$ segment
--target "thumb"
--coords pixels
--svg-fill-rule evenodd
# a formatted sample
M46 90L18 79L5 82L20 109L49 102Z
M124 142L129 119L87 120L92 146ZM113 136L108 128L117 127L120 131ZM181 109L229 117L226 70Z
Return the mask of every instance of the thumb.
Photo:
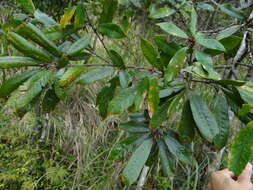
M253 173L252 170L252 164L250 163L248 163L243 171L240 176L239 176L237 181L239 182L237 183L251 182L251 177Z

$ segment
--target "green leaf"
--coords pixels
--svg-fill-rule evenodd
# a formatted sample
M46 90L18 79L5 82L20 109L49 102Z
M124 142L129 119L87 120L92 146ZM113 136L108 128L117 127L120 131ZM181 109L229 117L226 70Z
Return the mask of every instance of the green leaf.
M85 8L83 4L82 5L81 3L77 5L75 16L74 23L74 28L77 29L83 28L85 24L86 20Z
M90 43L91 38L90 35L84 35L84 36L71 45L71 46L67 52L67 54L65 55L70 56L75 56L77 54L81 53Z
M130 72L124 71L120 71L119 74L119 78L120 84L122 88L127 88L132 80L132 76L128 73Z
M190 29L190 30L193 36L194 35L195 35L197 31L197 22L198 16L195 9L193 8L195 7L192 7L191 14Z
M115 96L109 104L108 110L109 114L119 114L123 112L127 109L134 103L135 97L137 93L137 88L136 86L128 88L124 89L123 89Z
M216 82L223 85L227 85L240 86L244 85L246 82L247 81L235 80L230 80L226 79L224 80L220 80Z
M43 99L42 104L42 109L44 113L48 113L53 111L58 103L59 103L60 100L56 94L54 89L51 89L47 90L47 91Z
M123 171L123 176L127 183L129 185L133 184L137 179L148 158L151 151L151 149L153 145L153 143L152 139L147 139L136 149L126 166Z
M9 95L12 92L17 89L19 85L20 85L28 79L35 74L39 72L38 70L34 71L27 71L21 74L19 74L6 81L1 85L0 90L0 97L4 97Z
M98 28L97 29L100 33L109 37L119 39L124 38L126 36L122 29L118 25L111 23L102 23L104 24L99 24Z
M185 93L185 91L183 91L181 92L174 97L173 98L173 99L170 105L169 106L167 113L168 117L168 118L172 118L173 114L175 114L177 112L178 108L179 104L180 106L180 101L183 96Z
M16 1L21 7L23 9L28 13L33 14L35 10L35 7L32 0L16 0Z
M179 143L176 139L169 135L168 135L164 137L164 141L167 147L171 154L175 156L177 159L186 164L192 164L192 159L190 151L184 146Z
M99 21L100 25L102 23L111 23L115 14L117 10L118 4L118 0L103 0L103 10L101 14L101 16Z
M60 26L62 29L66 28L67 25L70 24L71 20L72 19L74 15L76 10L76 6L72 7L71 7L67 9L67 10L62 17L60 21Z
M184 65L185 61L185 60L187 53L188 48L186 47L184 48L182 48L178 51L177 52L170 61L165 72L165 77L164 75L165 81L166 83L170 82L175 78L177 74Z
M221 149L222 148L226 145L229 135L229 117L228 112L229 108L225 97L223 95L219 94L215 96L216 97L214 105L214 109L213 112L215 116L219 129L219 134L215 136L214 140L214 144L217 149Z
M115 86L111 85L110 87L106 86L101 89L101 90L97 95L96 101L96 105L98 105L100 115L104 118L107 116L109 103L113 98L115 91Z
M220 40L224 38L228 37L234 34L240 30L241 29L241 25L236 25L232 26L223 30L220 32L219 33L217 37L218 40Z
M171 22L164 22L156 24L157 25L163 30L168 33L175 36L182 38L188 38L188 36L184 31L179 28L174 24Z
M179 125L178 134L179 132L179 140L183 143L189 143L193 141L194 139L195 134L195 130L197 127L193 117L190 105L190 101L188 99L184 104L182 111L180 124Z
M137 110L141 109L145 99L147 91L148 91L149 87L149 80L146 76L140 83L139 81L137 92L134 103L135 107L135 110Z
M30 78L24 83L15 91L13 92L11 96L8 100L6 104L11 107L14 107L15 109L19 109L24 107L30 103L42 90L47 84L50 80L52 76L52 70L43 70L45 71L41 71L34 75Z
M120 69L124 69L126 68L124 62L123 58L115 51L113 50L109 50L109 51L108 53L112 61L113 65L114 65Z
M67 69L67 70L63 75L59 81L58 84L61 87L65 87L69 85L80 76L85 69L85 67L83 66L74 66L76 67L71 67Z
M240 10L234 7L229 3L225 3L227 4L223 4L219 6L220 10L226 14L233 17L240 19L244 19L246 18L243 11Z
M164 103L160 106L159 106L157 110L154 114L150 122L150 124L152 127L153 128L160 127L163 122L168 118L167 112L170 104L172 100L172 98L169 99Z
M163 142L165 141L159 140L158 143L159 151L159 155L161 160L161 164L163 171L164 175L168 177L170 177L174 176L174 171L173 162L171 156L168 151L165 143Z
M251 113L251 107L253 107L249 104L243 104L242 108L239 110L238 114L239 116L243 116L249 113L250 111Z
M173 57L178 50L181 49L181 46L180 46L174 42L172 42L168 43L167 40L167 36L163 35L158 35L156 36L155 36L154 40L156 44L159 48L162 51L167 54L171 57Z
M232 143L230 150L230 154L228 158L228 166L230 171L234 172L235 176L239 176L244 169L247 163L252 161L253 153L253 122L251 122L247 124L247 126L243 128L237 133L235 138Z
M222 52L226 51L226 50L222 44L218 41L214 39L208 39L204 38L196 37L196 41L201 45L207 48L213 49L215 50L224 51Z
M154 19L158 19L162 18L167 17L175 13L176 11L173 9L165 7L164 7L162 8L161 8L152 12L149 14L149 18Z
M132 133L145 133L150 132L150 129L149 129L147 124L146 123L142 123L134 121L127 121L129 122L121 123L119 127L119 128L127 132Z
M210 4L202 2L198 2L197 6L202 9L210 11L214 11L213 5L212 7Z
M157 60L158 54L150 42L146 41L148 40L141 39L141 47L143 54L150 64L155 67L159 67L158 62L158 58Z
M0 57L0 69L5 69L18 67L31 66L39 66L40 63L37 61L31 58L27 57L8 56L2 56L4 57Z
M245 101L251 105L253 105L253 83L249 82L248 81L245 85L238 87L237 88L238 92L239 90L240 95L244 101Z
M115 70L114 68L98 68L100 69L95 69L89 72L84 74L81 76L79 81L77 82L80 84L88 84L99 80L104 79L108 77L110 77L114 74Z
M54 26L58 24L52 17L50 17L46 14L37 9L34 14L34 18L37 19L35 20L42 24L46 27Z
M149 83L148 98L149 114L152 119L153 114L158 111L158 105L160 100L159 95L159 88L157 79L151 79L150 78Z
M189 96L190 100L190 104L193 116L196 124L201 134L204 138L210 142L212 142L215 137L219 132L219 127L215 118L211 111L209 109L207 105L204 101L199 95L192 93L190 93Z

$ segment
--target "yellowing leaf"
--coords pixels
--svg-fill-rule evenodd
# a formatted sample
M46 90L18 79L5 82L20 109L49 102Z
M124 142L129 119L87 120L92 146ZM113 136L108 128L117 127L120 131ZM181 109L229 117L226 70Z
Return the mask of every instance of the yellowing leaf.
M60 21L60 24L61 28L65 28L70 22L75 13L76 9L75 5L74 7L71 7L65 12Z

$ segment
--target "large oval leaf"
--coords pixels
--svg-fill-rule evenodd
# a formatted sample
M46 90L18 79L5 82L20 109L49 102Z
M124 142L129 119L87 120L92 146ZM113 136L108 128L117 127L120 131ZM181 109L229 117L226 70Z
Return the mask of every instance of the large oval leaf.
M35 71L27 71L21 74L17 75L10 79L4 82L0 88L0 97L4 97L9 95L12 92L20 85L32 76L38 72L40 71L37 70Z
M74 67L68 68L66 72L63 75L59 81L58 84L61 87L65 87L67 86L76 79L80 76L85 69L85 67L83 66L76 66Z
M253 122L250 122L247 126L241 129L237 134L235 138L232 143L230 150L230 154L228 158L228 166L231 171L233 171L236 176L239 176L245 167L248 162L252 161L253 155Z
M240 19L244 19L246 18L243 11L238 9L234 7L229 3L224 3L226 4L223 4L219 6L220 10L230 16Z
M27 13L32 14L34 13L35 9L35 7L32 0L16 0L16 2L20 4L20 5Z
M150 132L150 129L149 129L147 124L145 123L138 122L134 121L129 121L125 123L121 123L119 127L121 127L119 128L130 133L145 133Z
M208 48L221 51L225 52L226 50L222 44L218 41L214 39L201 38L197 37L196 38L197 42L201 45L207 48Z
M157 25L163 30L168 33L175 36L183 38L188 38L188 36L184 31L177 27L174 23L170 22L164 22L156 24Z
M158 80L156 79L151 79L150 78L149 83L148 98L149 114L152 119L153 114L158 111L158 105L160 100L159 95L159 91Z
M61 28L66 28L67 25L71 23L70 22L74 15L76 10L76 6L68 8L62 17L60 21L60 24Z
M85 8L83 4L81 2L79 5L78 3L76 10L74 23L74 27L75 29L79 29L83 27L84 27L86 21L86 17Z
M196 124L193 117L190 105L190 101L188 99L184 104L182 112L181 119L179 126L178 132L179 134L179 138L182 143L189 143L193 141L195 134Z
M83 50L89 45L91 38L89 35L84 35L83 37L78 40L73 44L72 44L67 52L67 56L74 56L81 53L82 49Z
M158 55L157 51L154 48L151 43L146 40L142 39L141 40L141 47L143 54L150 64L155 67L159 67L158 62L158 58L157 60Z
M125 37L126 36L122 29L117 25L112 23L103 23L98 26L98 31L102 34L112 38L120 39Z
M28 104L42 91L43 87L45 87L50 80L52 76L53 71L51 70L44 70L34 75L30 78L24 83L15 91L13 92L11 96L8 100L6 104L16 109L20 109L24 107Z
M240 95L244 101L245 101L251 105L253 105L253 83L249 82L244 85L239 87L237 87L238 92L239 90Z
M27 57L8 56L2 56L4 57L0 57L0 68L3 69L13 68L17 67L32 66L39 66L40 63L37 61L31 58Z
M124 69L126 68L124 62L123 58L120 56L120 54L113 50L109 50L109 51L108 53L112 61L113 65L116 65L114 66L121 68L119 69Z
M222 148L226 145L229 135L229 116L228 112L229 108L225 97L223 95L219 94L216 97L214 105L214 108L213 112L216 118L217 123L219 128L219 132L217 136L216 134L214 141L214 144L217 149L221 149Z
M210 110L209 109L207 105L204 101L199 95L192 93L189 94L190 100L190 104L193 116L196 124L201 134L204 138L210 142L212 142L214 138L219 132L219 128L216 120L214 116Z
M137 92L137 88L136 86L128 88L124 89L123 89L115 96L109 104L108 110L109 114L118 114L123 112L131 106L134 102Z
M165 7L161 8L160 8L151 12L149 15L149 18L156 19L167 17L175 13L176 11L173 9Z
M187 53L188 48L186 47L181 49L172 57L172 58L169 63L165 72L165 77L164 75L165 81L166 83L170 82L175 78L177 74L184 65L184 63Z
M101 14L101 16L99 20L99 23L108 23L112 22L114 16L116 11L117 11L118 4L118 0L103 0L103 10Z
M136 149L123 171L123 176L127 183L128 184L130 185L134 183L137 179L148 158L152 148L153 144L153 143L152 139L147 139Z
M99 80L104 79L108 77L112 76L115 71L115 69L113 68L98 68L100 69L95 69L91 71L86 73L81 76L79 81L77 82L80 84L88 84Z

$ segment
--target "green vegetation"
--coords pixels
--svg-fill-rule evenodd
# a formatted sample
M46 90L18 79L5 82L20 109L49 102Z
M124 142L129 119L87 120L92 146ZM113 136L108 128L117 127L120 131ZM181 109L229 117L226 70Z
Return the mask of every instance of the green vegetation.
M195 190L205 188L209 172L226 166L238 176L247 163L253 159L253 138L252 125L253 85L252 22L253 18L252 1L230 2L218 1L158 0L160 1L135 0L59 1L60 2L29 0L10 1L2 3L4 10L14 2L13 8L1 12L0 39L1 50L0 55L1 82L0 91L1 104L0 121L0 188L8 190L24 189L93 189L99 190L104 189L138 189L170 189Z

